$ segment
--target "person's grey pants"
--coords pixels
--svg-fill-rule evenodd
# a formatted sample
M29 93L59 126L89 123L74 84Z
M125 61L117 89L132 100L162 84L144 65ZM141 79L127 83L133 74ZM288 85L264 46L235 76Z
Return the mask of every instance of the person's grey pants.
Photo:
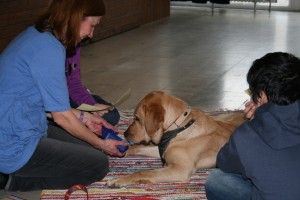
M94 148L88 144L76 138L57 126L49 125L48 132L48 137L41 139L33 155L26 165L17 171L11 174L5 189L9 191L26 191L46 189L65 189L77 184L87 185L100 180L108 173L109 168L108 157L102 152Z

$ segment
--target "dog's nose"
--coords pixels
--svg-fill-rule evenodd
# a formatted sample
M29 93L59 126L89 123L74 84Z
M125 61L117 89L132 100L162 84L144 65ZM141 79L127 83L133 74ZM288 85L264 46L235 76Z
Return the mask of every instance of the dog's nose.
M128 129L124 132L124 136L128 143L128 144L132 145L136 144L132 141L128 140L129 133Z

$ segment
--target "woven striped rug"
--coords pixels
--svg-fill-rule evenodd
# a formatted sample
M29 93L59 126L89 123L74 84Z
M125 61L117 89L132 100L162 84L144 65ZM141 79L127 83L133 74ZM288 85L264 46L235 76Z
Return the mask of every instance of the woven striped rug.
M199 170L193 175L190 182L186 183L167 183L151 184L143 185L145 184L133 185L117 189L107 188L105 180L115 177L121 176L141 170L155 169L161 167L161 163L160 159L136 157L127 157L125 158L110 158L110 164L111 170L103 181L96 182L87 187L89 196L89 200L96 200L100 199L103 200L120 199L124 200L145 197L157 199L199 199L204 200L206 199L204 187L205 180L210 170ZM43 190L41 194L41 199L45 200L56 199L64 199L65 190ZM70 199L82 200L86 199L86 193L82 191L75 191L70 197Z
M210 169L200 170L193 174L190 181L185 183L180 182L152 184L145 184L133 185L121 188L110 188L106 186L106 180L112 178L121 176L138 171L152 169L161 168L162 164L160 159L144 157L135 157L113 158L111 156L109 160L110 164L110 171L104 180L92 184L87 187L89 196L89 200L103 200L120 199L124 200L150 198L168 200L174 199L187 200L193 199L206 200L204 185L207 176L208 176ZM67 190L43 190L41 194L41 200L51 200L64 199L64 196ZM132 119L132 109L127 111L122 111L120 123L117 125L119 130L122 131L126 130ZM86 193L82 191L75 191L70 197L70 199L78 200L82 200L86 199ZM216 115L233 111L216 111L218 112L207 113L211 115Z

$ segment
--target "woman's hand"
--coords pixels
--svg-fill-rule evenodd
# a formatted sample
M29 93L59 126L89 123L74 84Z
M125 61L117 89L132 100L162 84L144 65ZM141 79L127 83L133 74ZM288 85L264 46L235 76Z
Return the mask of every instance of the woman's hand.
M67 111L61 112L50 112L53 118L56 123L63 128L68 132L75 137L87 142L96 148L103 151L107 154L113 156L122 157L126 154L120 152L117 148L118 145L124 146L128 144L122 141L109 139L105 140L98 137L95 133L102 133L102 125L117 132L116 128L111 125L102 118L93 115L87 112L82 112L76 109L72 109ZM83 119L81 123L79 120L79 117Z
M109 112L109 109L107 109L105 110L93 112L94 115L102 117L104 115ZM102 109L104 109L108 107L109 107L109 105L101 104L94 104L94 106L96 106Z
M84 112L83 123L93 132L97 135L100 136L102 136L102 126L107 127L105 128L111 129L116 132L118 132L117 128L108 123L106 120L99 116L95 115L92 114L88 112Z
M125 152L121 153L118 149L117 146L119 145L124 146L128 145L127 143L122 141L110 139L105 139L107 140L102 140L103 142L101 144L100 150L101 148L103 152L104 151L107 154L111 156L118 157L122 157L127 153Z

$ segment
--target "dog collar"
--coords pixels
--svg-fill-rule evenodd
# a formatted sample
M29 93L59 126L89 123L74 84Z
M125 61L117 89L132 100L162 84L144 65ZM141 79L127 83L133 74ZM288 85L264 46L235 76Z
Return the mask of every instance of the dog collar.
M181 123L185 120L190 113L192 109L189 107L182 113L183 114L179 116L166 130L167 131L174 129L179 128Z
M181 132L191 126L195 121L194 119L191 119L185 126L178 128L174 130L168 131L164 133L159 144L158 143L159 152L162 162L165 163L164 159L162 157L163 154L172 139L177 136L177 134Z

